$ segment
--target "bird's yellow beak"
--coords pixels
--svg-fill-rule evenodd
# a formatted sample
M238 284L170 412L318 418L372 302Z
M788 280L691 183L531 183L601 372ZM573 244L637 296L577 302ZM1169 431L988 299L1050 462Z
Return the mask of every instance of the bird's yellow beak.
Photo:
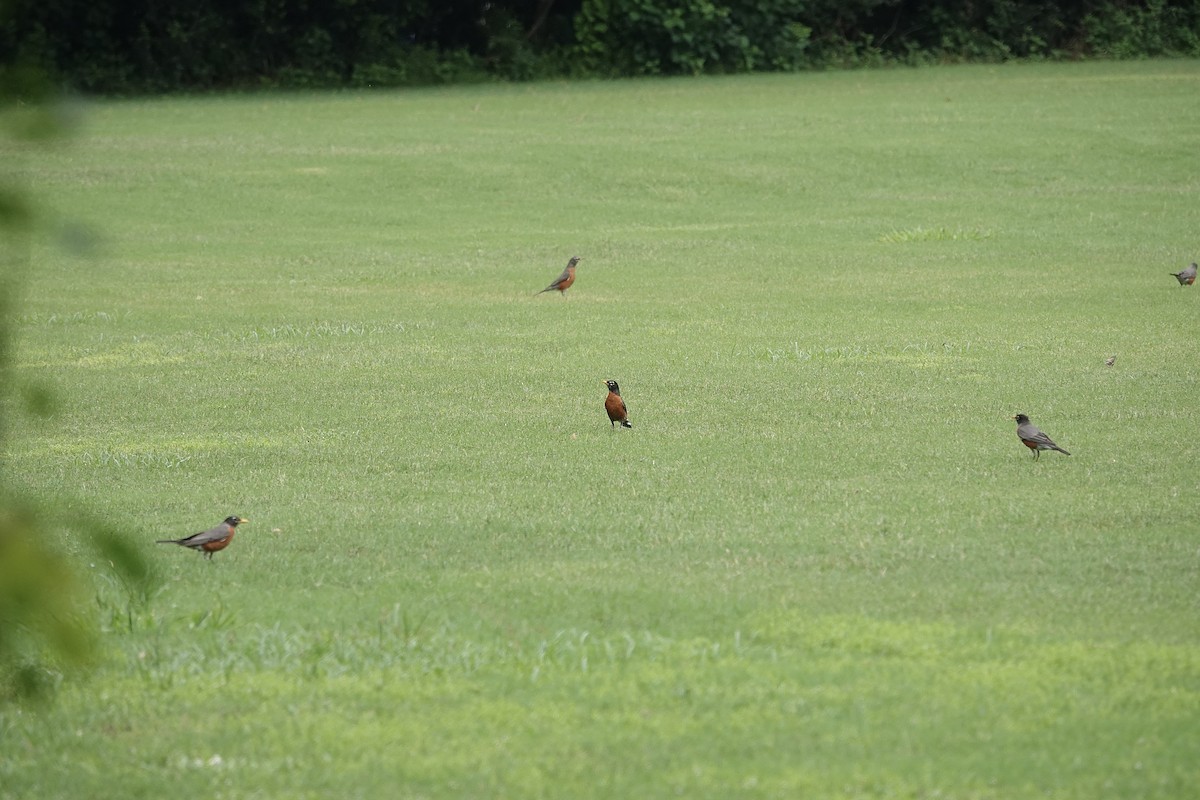
M250 520L245 518L240 518L239 516L239 524L242 524L250 522Z

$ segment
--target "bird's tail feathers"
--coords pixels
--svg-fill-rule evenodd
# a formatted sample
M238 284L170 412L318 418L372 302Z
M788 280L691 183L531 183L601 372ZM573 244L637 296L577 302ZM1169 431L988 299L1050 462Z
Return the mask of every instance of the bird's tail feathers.
M1067 451L1061 447L1055 446L1055 449L1065 455L1070 456L1071 454Z
M156 543L173 543L177 544L181 541L179 540L173 540L167 539L169 540L156 540Z

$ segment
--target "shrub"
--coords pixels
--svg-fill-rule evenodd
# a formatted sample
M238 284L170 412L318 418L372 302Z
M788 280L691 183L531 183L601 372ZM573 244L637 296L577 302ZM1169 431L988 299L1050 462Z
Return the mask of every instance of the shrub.
M314 87L415 85L496 78L519 81L551 76L684 75L889 64L1099 56L1125 58L1164 55L1200 55L1200 6L1192 0L996 0L963 3L959 0L508 0L279 0L231 3L226 0L9 0L0 19L0 64L21 62L36 64L79 90L108 93L266 86Z

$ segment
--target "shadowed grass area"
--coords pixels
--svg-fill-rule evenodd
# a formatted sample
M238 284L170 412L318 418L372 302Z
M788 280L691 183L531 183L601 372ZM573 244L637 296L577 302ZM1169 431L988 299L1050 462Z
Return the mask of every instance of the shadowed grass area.
M717 79L104 103L91 107L84 136L26 166L46 208L102 234L90 260L41 244L17 322L17 369L52 390L61 411L51 422L26 422L8 456L34 498L86 507L123 525L169 578L147 605L134 603L95 565L96 611L105 630L106 661L88 681L64 684L53 708L0 711L0 796L465 796L1186 797L1200 777L1198 620L1194 330L1200 296L1168 275L1196 259L1200 181L1200 67L1190 61L960 68ZM252 519L213 563L152 541L206 529L231 513ZM1015 436L1012 414L1023 411L1068 451L1033 461ZM612 431L602 409L605 378L620 381L634 430ZM584 258L568 296L535 296L574 254Z

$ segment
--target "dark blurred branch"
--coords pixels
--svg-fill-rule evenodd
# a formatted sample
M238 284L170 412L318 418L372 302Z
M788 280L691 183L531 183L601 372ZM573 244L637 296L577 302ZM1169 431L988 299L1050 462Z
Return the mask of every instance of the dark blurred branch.
M540 0L534 20L529 29L526 35L526 40L533 40L536 36L546 21L556 1L557 0Z

